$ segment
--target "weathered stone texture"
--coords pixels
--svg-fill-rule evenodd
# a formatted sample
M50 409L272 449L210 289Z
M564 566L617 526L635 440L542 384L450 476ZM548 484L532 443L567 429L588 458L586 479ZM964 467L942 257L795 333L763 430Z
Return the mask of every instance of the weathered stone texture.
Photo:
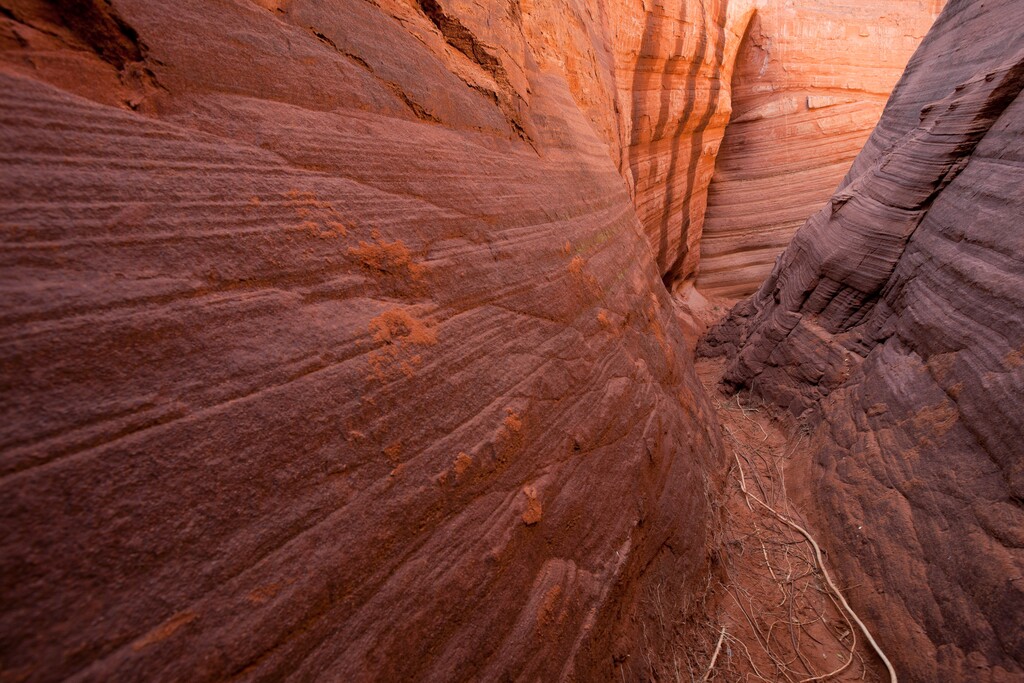
M732 353L727 382L751 387L796 413L808 412L818 456L807 468L823 511L818 520L840 552L834 554L859 609L875 623L907 680L1019 680L1024 673L1024 581L1024 427L1019 408L1024 395L1024 235L1019 228L1024 209L1024 38L1020 3L952 1L909 64L874 133L833 199L799 231L764 285L704 340L703 353Z
M0 660L3 680L309 680L598 679L632 675L643 653L669 656L676 625L695 615L708 561L707 527L722 474L718 437L616 160L619 156L561 71L537 55L576 44L607 56L609 39L589 19L548 35L537 24L585 8L434 2L267 2L117 0L75 3L3 2L0 18L0 219L3 231L0 334ZM655 619L647 595L655 584L670 622L646 641L637 629Z
M751 295L770 273L775 261L797 229L833 192L872 131L908 60L941 9L943 1L929 0L874 1L800 0L793 2L761 3L740 46L731 86L732 115L716 161L700 243L700 261L697 285L709 295L735 297Z

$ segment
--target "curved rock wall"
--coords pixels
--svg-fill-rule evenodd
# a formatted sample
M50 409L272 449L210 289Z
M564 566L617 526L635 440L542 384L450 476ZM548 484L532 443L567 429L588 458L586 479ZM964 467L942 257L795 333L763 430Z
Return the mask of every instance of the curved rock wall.
M618 63L627 69L619 87L627 94L626 107L622 107L623 154L620 166L629 183L641 222L656 254L657 262L667 284L692 278L696 273L707 192L718 150L731 111L729 85L740 40L754 11L752 0L714 0L698 3L685 1L655 5L645 17L639 36L620 32L619 47L626 50ZM623 44L624 37L634 39Z
M4 680L196 680L253 679L420 680L483 679L600 680L674 676L689 648L716 547L710 533L723 471L715 419L684 357L686 347L661 280L693 279L705 194L729 110L732 65L753 12L752 1L613 3L596 0L469 2L462 0L182 0L0 0L0 222L3 228L0 328L0 676Z
M0 658L3 680L274 680L633 679L686 650L680 644L698 611L712 545L707 531L722 474L713 416L683 355L685 346L608 139L613 119L591 115L614 88L599 72L582 86L550 61L557 45L580 61L608 62L608 40L589 22L601 4L535 7L522 3L201 0L52 3L4 0L0 17L0 220L3 226L0 337ZM551 16L583 11L588 19L547 33Z
M1020 30L1020 3L1010 0L980 3L952 0L910 62L867 145L831 201L800 230L763 286L706 339L701 352L733 354L726 380L753 388L796 413L808 411L817 453L807 472L823 512L819 522L836 546L851 550L836 557L857 607L871 622L907 680L1012 681L1024 675L1024 633L1019 626L1024 607L1024 428L1018 408L1024 395L1024 265L1020 218L1024 213L1024 35Z
M732 81L732 116L718 155L709 191L700 245L700 261L697 286L708 294L727 297L748 296L767 278L778 256L804 221L831 195L875 126L888 97L909 58L940 11L943 0L910 0L877 2L822 0L799 0L795 2L765 2L758 8L741 45Z

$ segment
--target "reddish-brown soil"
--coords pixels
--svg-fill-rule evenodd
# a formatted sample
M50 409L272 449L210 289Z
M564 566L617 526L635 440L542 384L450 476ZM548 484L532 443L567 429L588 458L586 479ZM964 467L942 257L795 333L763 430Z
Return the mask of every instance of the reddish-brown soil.
M746 391L729 397L719 389L725 361L701 358L696 364L699 378L715 404L730 465L722 525L722 569L713 592L720 610L720 623L713 637L722 641L714 667L705 680L731 681L808 681L827 676L832 681L885 680L885 671L861 633L837 603L816 564L810 542L757 502L761 501L816 535L789 494L802 486L799 462L810 456L807 437L793 419L778 414ZM827 568L829 548L822 548ZM742 476L749 496L739 485Z

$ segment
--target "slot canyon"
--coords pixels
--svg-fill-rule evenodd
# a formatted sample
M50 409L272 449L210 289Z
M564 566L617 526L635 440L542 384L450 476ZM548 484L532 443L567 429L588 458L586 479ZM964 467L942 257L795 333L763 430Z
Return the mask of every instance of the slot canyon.
M69 681L876 681L1013 683L1024 675L1024 0L0 0L0 683Z

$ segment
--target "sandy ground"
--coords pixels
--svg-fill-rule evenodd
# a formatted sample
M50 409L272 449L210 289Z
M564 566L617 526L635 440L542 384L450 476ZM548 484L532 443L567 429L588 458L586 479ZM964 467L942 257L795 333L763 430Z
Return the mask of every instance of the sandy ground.
M862 633L839 604L816 564L813 547L801 533L767 509L766 505L815 536L800 511L791 502L788 492L800 489L795 462L808 457L807 438L793 421L779 416L745 392L729 397L718 388L725 360L698 359L696 365L700 379L716 405L730 466L722 525L722 569L717 586L713 588L719 611L718 631L712 635L717 648L714 665L701 681L887 681L886 671ZM827 548L822 548L826 570L829 566ZM742 476L747 493L740 486Z

